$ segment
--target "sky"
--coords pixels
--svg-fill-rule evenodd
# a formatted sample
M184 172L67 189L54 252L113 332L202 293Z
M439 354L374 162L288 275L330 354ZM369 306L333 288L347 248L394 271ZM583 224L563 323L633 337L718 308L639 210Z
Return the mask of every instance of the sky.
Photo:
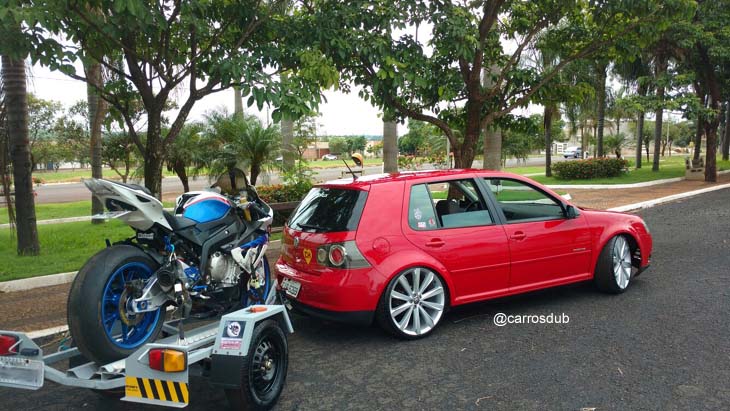
M319 108L321 115L318 122L322 125L319 129L319 135L382 135L382 121L376 108L358 97L359 88L352 87L351 92L347 94L339 91L329 90L324 93L326 100ZM72 79L59 72L55 72L39 65L32 66L28 82L28 90L41 99L60 101L66 108L80 100L86 100L86 86L84 82ZM233 89L231 89L210 95L197 102L190 114L189 120L201 120L206 112L223 107L233 113L234 101ZM255 106L245 109L248 113L258 115L265 123L268 116L265 106L263 112L258 112ZM399 136L408 131L405 126L399 125ZM244 98L244 105L248 99Z

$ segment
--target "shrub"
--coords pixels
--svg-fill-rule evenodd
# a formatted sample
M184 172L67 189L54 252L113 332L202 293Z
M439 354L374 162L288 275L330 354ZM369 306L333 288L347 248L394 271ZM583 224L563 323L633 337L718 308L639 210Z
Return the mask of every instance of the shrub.
M263 186L257 187L257 192L262 200L269 204L287 202L301 201L311 188L312 187L311 183L305 182L301 182L297 184L282 184Z
M628 161L623 159L613 158L595 158L586 160L570 161L559 162L552 165L552 170L556 178L561 180L582 179L587 179L611 177L615 177L620 175L624 169L628 167Z

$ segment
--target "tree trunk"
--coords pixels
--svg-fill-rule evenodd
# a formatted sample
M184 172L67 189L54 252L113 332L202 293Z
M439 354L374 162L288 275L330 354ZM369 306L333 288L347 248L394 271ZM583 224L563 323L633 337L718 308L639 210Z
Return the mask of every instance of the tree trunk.
M596 97L598 105L597 110L597 128L596 145L597 157L603 157L604 155L603 139L604 133L605 114L606 102L606 65L602 64L597 67L598 82L597 95Z
M36 221L29 141L28 128L28 109L25 68L24 58L13 59L2 55L2 70L3 86L5 90L5 102L7 113L7 131L9 136L10 150L10 157L13 168L14 189L15 193L17 238L17 251L19 255L39 255L40 249Z
M151 191L152 195L160 199L162 194L161 186L162 178L162 168L165 160L163 143L161 135L161 117L159 112L148 112L148 119L147 138L144 159L144 179L145 187Z
M257 163L253 163L251 164L250 173L250 184L254 186L256 185L256 182L259 175L261 171L261 165Z
M236 115L243 116L243 110L242 97L240 88L236 87L233 88L234 92L234 114Z
M295 152L294 143L293 127L294 123L292 119L289 115L283 115L281 121L282 148L283 166L284 170L293 170L295 165L296 156Z
M706 123L706 150L705 173L705 182L716 182L717 180L716 153L717 155L717 131L718 125L716 121Z
M384 115L383 120L383 162L384 160L383 171L386 173L391 173L398 172L397 158L398 154L397 139L398 139L397 132L397 124L390 116Z
M187 175L187 171L185 166L185 162L179 160L174 162L173 166L173 170L176 174L180 180L183 186L183 192L190 192L189 184L189 180Z
M661 83L657 85L656 92L656 96L660 106L655 112L654 152L653 157L652 171L659 171L659 158L661 147L662 128L663 106L664 100L665 88ZM657 57L655 76L655 80L665 76L667 69L667 59L661 52Z
M103 87L102 68L100 63L92 63L86 69L86 74L89 81L87 85L87 94L90 140L90 157L92 176L94 178L102 178L102 125L106 112L106 105L104 100L100 98L98 92L92 84L99 88ZM97 197L92 195L92 206L91 211L92 215L100 214L104 212L104 205ZM97 219L93 219L91 224L101 224L105 220Z
M725 128L723 132L724 137L722 141L722 157L723 161L727 161L730 157L730 101L728 101L725 107Z
M636 158L636 168L640 169L642 165L642 153L643 133L644 121L645 113L641 111L638 116L637 123L637 134L636 132L637 137Z
M698 162L700 158L701 154L701 146L703 131L703 121L700 115L698 114L696 122L696 132L694 140L694 146L693 161Z
M500 170L502 166L501 156L502 146L502 137L501 130L493 126L484 128L484 152L483 169L496 170Z
M544 125L543 123L544 129L545 157L545 174L548 178L552 176L551 169L551 157L552 139L551 132L553 111L553 107L546 105L544 108Z

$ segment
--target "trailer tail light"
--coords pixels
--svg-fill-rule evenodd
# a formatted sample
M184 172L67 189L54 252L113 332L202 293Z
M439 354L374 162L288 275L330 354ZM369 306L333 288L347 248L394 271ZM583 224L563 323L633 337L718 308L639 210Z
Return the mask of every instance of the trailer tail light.
M148 354L149 358L149 365L151 369L163 372L181 372L186 370L187 366L187 355L185 352L171 349L151 349Z
M11 335L0 335L0 356L12 355L16 355L18 353L19 339L17 336Z

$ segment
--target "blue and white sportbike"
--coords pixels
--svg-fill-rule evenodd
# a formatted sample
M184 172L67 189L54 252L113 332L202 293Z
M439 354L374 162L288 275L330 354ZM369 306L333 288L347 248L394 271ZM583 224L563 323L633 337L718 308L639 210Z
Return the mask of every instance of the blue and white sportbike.
M104 218L118 218L135 230L134 236L112 245L107 240L107 247L88 260L78 273L71 287L68 303L68 325L74 342L87 359L102 364L111 362L130 355L143 344L154 341L160 334L169 306L178 307L183 316L213 316L251 305L265 303L270 294L274 295L269 264L265 256L273 214L272 209L260 199L254 187L249 185L242 171L236 170L220 178L214 185L221 192L203 191L185 193L178 198L174 212L164 211L162 203L141 186L100 179L83 180L85 184L107 209Z

